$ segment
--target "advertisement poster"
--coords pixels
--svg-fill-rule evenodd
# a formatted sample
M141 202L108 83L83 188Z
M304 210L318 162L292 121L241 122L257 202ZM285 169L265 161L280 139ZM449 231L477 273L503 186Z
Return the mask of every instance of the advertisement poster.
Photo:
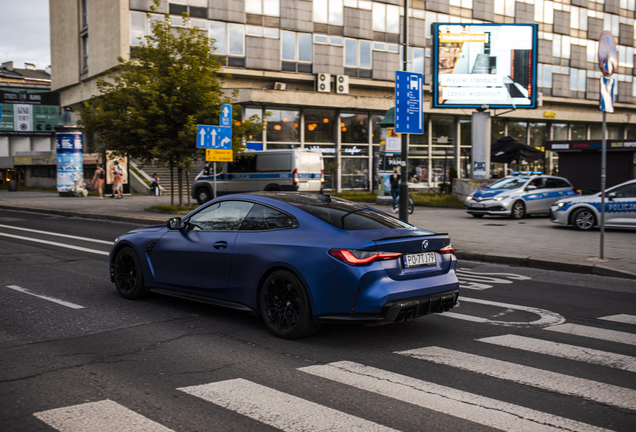
M401 133L396 133L394 128L381 128L381 143L380 141L381 148L380 152L384 151L386 153L401 153Z
M82 134L78 132L73 133L60 133L56 135L57 171L57 188L58 192L71 192L74 184L83 184L84 180L83 175L83 149Z
M119 170L122 175L122 184L124 185L128 184L128 162L126 157L118 156L111 151L107 151L106 174L106 184L112 185L114 181L114 174L116 170Z
M24 90L0 88L0 135L28 135L32 136L45 135L51 135L54 131L54 127L59 121L59 96L55 93L32 90Z

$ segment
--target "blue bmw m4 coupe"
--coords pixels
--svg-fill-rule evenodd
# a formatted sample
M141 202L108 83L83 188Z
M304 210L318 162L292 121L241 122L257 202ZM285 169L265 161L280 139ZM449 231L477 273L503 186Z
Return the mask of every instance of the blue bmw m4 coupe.
M419 316L447 311L457 303L459 291L456 273L457 261L448 235L426 231L366 205L325 195L289 192L259 192L261 193L228 195L206 203L183 218L171 218L163 225L133 230L117 238L110 254L110 276L120 294L127 299L138 299L151 292L219 305L260 315L269 330L277 336L290 339L307 336L315 332L322 323L353 322L371 324L409 321Z

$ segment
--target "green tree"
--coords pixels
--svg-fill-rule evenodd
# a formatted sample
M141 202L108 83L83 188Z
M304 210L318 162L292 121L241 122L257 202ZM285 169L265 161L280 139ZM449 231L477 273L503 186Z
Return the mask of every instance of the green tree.
M209 38L197 28L190 28L189 16L184 13L184 27L172 27L169 15L152 21L152 31L134 50L130 59L118 58L119 65L97 80L99 95L86 102L80 111L80 123L98 148L110 150L120 155L129 155L146 163L154 161L161 166L171 167L171 184L174 170L177 169L179 205L183 205L183 170L189 170L193 161L203 156L204 150L196 148L197 124L218 125L222 104L231 103L237 93L228 94L222 90L223 80L231 78L221 72L222 65L213 53L214 40ZM245 149L243 137L256 134L263 126L259 119L254 117L241 122L234 119L232 148L236 159ZM174 205L174 187L172 187L171 200ZM234 116L238 117L238 110L233 109ZM155 7L160 2L155 0Z

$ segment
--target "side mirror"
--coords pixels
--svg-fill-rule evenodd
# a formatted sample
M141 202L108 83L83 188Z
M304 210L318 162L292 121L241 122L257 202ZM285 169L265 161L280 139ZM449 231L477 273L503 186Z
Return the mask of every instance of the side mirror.
M167 220L166 225L168 229L173 230L180 230L181 228L181 218L179 217L175 217Z
M527 189L528 191L537 189L537 187L533 185L529 185L526 187L526 191Z
M607 196L609 200L611 200L616 197L616 193L614 192L611 192L607 193Z

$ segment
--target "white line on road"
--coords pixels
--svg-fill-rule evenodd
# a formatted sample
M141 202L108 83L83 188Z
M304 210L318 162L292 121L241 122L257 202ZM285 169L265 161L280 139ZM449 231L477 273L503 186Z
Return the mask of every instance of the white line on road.
M600 365L613 368L629 371L636 372L636 358L624 355L555 342L515 335L504 335L499 336L476 339L481 342L543 354L566 359Z
M565 322L565 318L558 314L547 310L523 306L490 301L486 300L463 297L460 297L460 302L476 303L521 311L528 312L538 315L539 319L535 321L525 322L513 322L493 320L460 313L449 312L441 314L442 316L474 322L491 324L510 327L527 326L532 326L541 327L558 325Z
M74 309L83 309L85 306L78 305L73 303L43 295L36 294L31 292L27 289L14 285L8 285L7 288L37 297L43 299L65 306Z
M395 430L306 400L242 379L231 380L177 389L284 431L333 431L337 430L348 431L395 431Z
M598 319L627 324L636 325L636 316L624 314L617 314L619 315L615 315L598 318Z
M636 391L625 388L585 379L556 373L522 365L438 347L423 348L399 352L398 354L404 355L481 374L559 393L583 398L604 404L632 410L636 410Z
M114 241L107 241L76 236L63 234L31 229L0 224L0 228L4 228L17 230L36 233L48 235L53 236L61 237L78 240L103 244L112 245Z
M91 253L108 256L109 252L102 251L76 246L44 240L27 237L20 236L4 233L0 233L0 236L18 239L23 240L60 247Z
M66 432L109 431L162 432L172 432L172 430L110 400L82 404L35 413L34 416L55 429Z
M347 361L342 361L326 365L305 367L298 370L314 375L425 408L501 430L515 431L598 431L605 430L594 426L493 399L391 372Z
M572 324L563 324L545 328L546 330L591 338L620 343L631 345L636 345L636 334L610 330L587 326Z

